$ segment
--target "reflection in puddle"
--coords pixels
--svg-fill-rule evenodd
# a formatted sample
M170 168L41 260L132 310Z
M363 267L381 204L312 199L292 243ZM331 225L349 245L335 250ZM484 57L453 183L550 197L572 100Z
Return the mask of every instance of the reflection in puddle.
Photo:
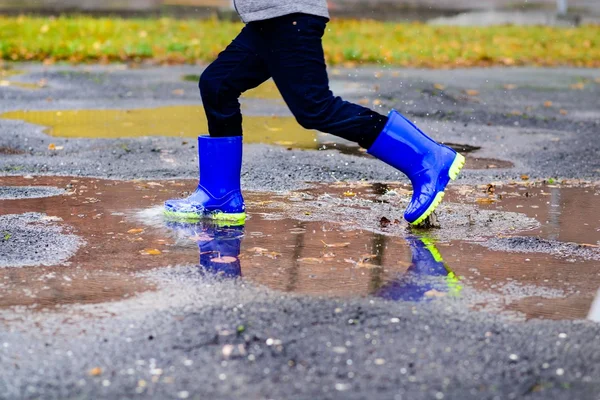
M234 276L277 291L319 296L377 296L392 300L459 299L467 306L488 311L509 311L521 317L561 319L586 317L600 283L599 264L600 225L596 187L525 186L519 185L496 186L493 202L477 202L490 188L455 186L448 194L446 214L462 212L457 203L469 204L482 216L485 210L496 210L496 219L508 211L518 211L541 222L541 226L530 231L496 230L502 221L473 218L476 224L488 224L484 228L466 225L455 231L449 226L424 233L410 232L402 221L380 227L381 210L393 211L408 194L402 185L392 183L351 186L352 196L347 197L348 187L326 186L283 194L246 192L249 219L243 227L217 227L205 224L183 225L164 221L160 204L194 186L193 181L114 181L85 178L53 177L0 177L0 187L53 186L67 189L67 193L50 197L0 201L0 215L40 212L86 242L68 261L50 266L0 268L0 307L26 306L35 309L65 305L117 301L156 289L155 284L144 277L144 271L180 265L202 265L207 273ZM11 226L0 226L6 240L0 246L11 246ZM470 230L482 231L468 241L462 240ZM583 247L573 246L567 242L580 243ZM560 252L552 249L557 242Z
M428 298L445 296L449 292L455 295L459 293L461 289L457 276L444 264L441 255L431 240L411 235L405 238L411 252L411 261L406 269L402 266L397 269L384 265L382 258L384 241L371 247L376 254L362 255L356 260L344 260L356 268L382 272L368 274L369 282L362 289L373 295L391 300L420 301ZM182 240L188 239L197 243L199 250L199 266L204 272L216 275L230 277L245 276L244 266L249 258L264 257L275 260L285 255L265 248L256 247L244 248L246 254L242 254L242 244L246 226L220 226L207 222L188 224L177 222L168 222L167 226ZM320 270L335 262L336 255L333 250L319 257L301 257L304 247L302 241L293 249L296 259L289 260L301 270L303 264L313 265L308 276L316 282L320 280ZM294 276L282 290L291 291L298 288L298 277ZM343 267L334 280L348 282L354 280L360 285L357 279L350 277L344 277ZM325 244L325 248L343 248L352 246L351 241L337 244ZM306 229L297 228L289 230L297 237L306 233ZM254 275L254 281L259 279L251 269L250 275ZM353 253L350 249L343 254ZM328 284L322 281L319 286ZM336 272L339 268L330 268ZM267 268L274 273L273 268Z

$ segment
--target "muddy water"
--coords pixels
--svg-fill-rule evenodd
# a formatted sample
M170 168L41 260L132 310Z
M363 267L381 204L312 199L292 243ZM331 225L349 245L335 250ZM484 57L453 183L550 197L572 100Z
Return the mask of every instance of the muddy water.
M311 201L319 196L339 209L338 201L346 201L355 209L357 197L373 204L382 202L389 191L404 193L401 185L358 185L351 188L318 186L312 189L287 194L245 193L250 214L245 226L220 227L205 223L187 224L164 221L159 204L166 199L184 194L195 186L193 181L130 182L60 177L40 177L32 179L2 177L1 186L55 186L68 189L66 195L44 198L0 201L0 215L43 212L86 242L72 258L60 265L42 267L0 268L0 281L4 284L0 307L23 306L42 308L73 304L115 301L155 289L153 283L140 277L140 272L171 265L197 265L210 274L235 276L278 291L319 296L377 296L392 300L429 301L456 299L475 309L509 313L518 318L586 318L600 283L600 222L598 186L533 185L526 182L506 186L455 187L449 192L446 213L461 204L472 204L480 214L487 210L519 212L540 222L534 230L498 230L490 221L489 235L466 241L440 234L452 227L429 231L409 230L405 224L392 218L375 229L352 213L342 222L310 214ZM568 247L557 251L518 241L525 237L556 241Z

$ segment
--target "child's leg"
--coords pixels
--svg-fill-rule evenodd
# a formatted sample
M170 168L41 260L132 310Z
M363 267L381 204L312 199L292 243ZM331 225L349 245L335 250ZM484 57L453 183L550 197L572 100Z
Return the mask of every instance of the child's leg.
M396 111L385 117L369 109L346 102L332 94L328 86L328 80L321 39L324 33L327 19L303 14L294 14L256 23L259 28L258 32L268 48L262 53L271 74L284 99L300 124L309 129L315 129L354 141L367 148L369 153L406 174L413 184L413 196L404 214L407 221L417 226L432 213L442 200L445 189L450 180L455 179L464 164L464 157L447 147L436 142L421 131L411 122Z
M258 56L261 40L252 27L246 26L234 40L202 74L199 83L203 103L208 121L209 132L212 137L242 136L242 117L238 100L241 94L247 90L254 88L270 78L269 71L263 59Z
M240 187L240 177L242 161L242 118L238 99L241 93L257 86L269 78L268 70L263 60L257 55L261 41L251 27L246 26L238 36L203 73L200 80L200 89L208 122L210 137L201 135L198 139L199 167L200 175L198 187L192 195L184 199L173 199L165 202L165 210L167 215L172 218L187 220L196 220L200 218L208 218L225 221L229 224L242 224L245 218L245 206Z
M269 71L288 106L302 127L333 134L357 143L366 148L370 147L384 127L388 118L370 109L343 100L333 95L329 88L329 84L321 39L327 22L326 18L300 14L295 14L251 24L259 26L260 35L266 46L263 55L268 64Z

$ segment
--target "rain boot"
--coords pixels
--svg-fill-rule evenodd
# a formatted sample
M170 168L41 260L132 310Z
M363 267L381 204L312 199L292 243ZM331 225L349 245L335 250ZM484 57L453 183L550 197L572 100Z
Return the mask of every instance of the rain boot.
M368 153L406 174L409 178L413 186L413 193L411 201L404 214L405 220L414 225L418 225L430 215L442 201L445 189L450 180L456 179L465 162L465 158L454 150L431 139L411 122L395 110L392 110L389 115L389 119L386 125L373 144L368 150Z
M199 163L199 183L195 192L190 196L184 199L173 199L165 202L165 215L170 218L184 220L198 220L204 218L224 221L241 222L245 220L245 207L240 187L240 179L242 159L242 137L221 137L199 136L198 141Z
M410 236L406 238L411 250L412 258L412 262L406 273L379 289L376 295L389 300L416 301L421 301L431 299L435 293L449 293L453 295L458 295L462 289L458 279L452 271L444 262L441 255L431 240L426 238L421 238Z
M233 226L229 226L222 222L216 224L212 222L202 221L195 223L187 223L171 221L167 223L167 227L173 230L176 236L177 241L181 240L188 243L191 238L198 246L200 255L199 258L199 266L203 274L232 278L241 276L241 266L239 257L241 250L241 245L245 229L243 224Z
M203 224L203 234L197 242L200 253L200 266L204 272L214 275L222 276L232 278L241 276L241 265L239 257L240 256L242 239L244 235L244 225L227 227Z

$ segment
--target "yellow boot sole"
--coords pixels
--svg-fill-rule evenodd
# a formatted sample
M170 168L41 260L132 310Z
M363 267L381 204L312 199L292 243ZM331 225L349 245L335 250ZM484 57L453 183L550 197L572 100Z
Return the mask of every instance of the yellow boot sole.
M411 223L414 226L420 225L421 223L433 213L442 201L445 195L444 191L437 193L437 194L433 202L428 208L418 219ZM450 180L456 180L465 163L465 157L458 153L457 153L448 173Z

